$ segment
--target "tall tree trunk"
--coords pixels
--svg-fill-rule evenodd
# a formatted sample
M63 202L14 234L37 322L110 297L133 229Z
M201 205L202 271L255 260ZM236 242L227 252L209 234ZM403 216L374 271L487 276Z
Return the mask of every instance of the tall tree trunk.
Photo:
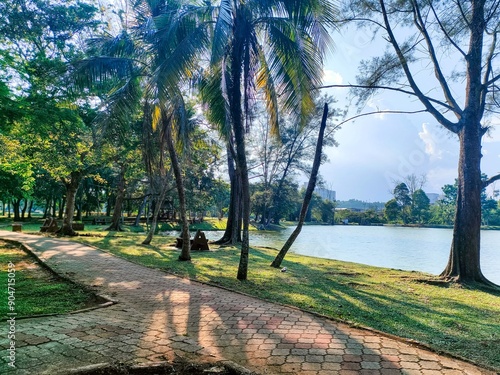
M66 198L62 197L59 199L59 206L58 217L59 219L63 219L64 212L65 210L65 206L68 198L66 194ZM76 194L76 190L75 192L75 196L73 199L73 203L75 200Z
M81 181L84 174L80 171L75 171L70 174L70 179L63 181L66 188L66 200L64 205L65 209L62 226L56 233L63 235L75 236L79 234L73 230L72 226L75 208L76 194Z
M48 198L46 200L44 211L43 217L44 219L47 218L47 217L50 212L50 208L51 200L52 199Z
M474 281L490 284L481 272L480 263L480 239L481 217L481 197L482 185L480 165L481 157L481 127L472 122L468 122L459 134L460 150L458 173L458 186L456 211L451 249L448 263L441 276L448 279L467 282Z
M34 201L32 200L30 200L28 208L28 219L31 219L32 217L32 212Z
M121 231L123 230L120 225L121 218L122 214L122 207L125 195L125 175L126 169L125 164L121 164L120 169L119 179L117 189L116 199L113 212L112 220L111 225L105 230L112 231Z
M325 102L323 115L319 132L311 174L305 194L303 203L301 209L297 226L288 239L274 260L271 265L272 267L279 268L288 251L300 233L311 201L316 184L318 173L321 161L323 141L326 125L328 113L328 106Z
M24 200L24 204L21 211L21 220L24 221L27 208L28 208L28 199L25 198Z
M2 201L2 216L5 216L5 202Z
M110 216L111 216L113 197L114 197L112 191L110 194L109 189L106 189L106 194L107 198L106 205L106 213L105 215L109 217Z
M55 196L53 196L52 199L52 217L55 218L57 217L57 201Z
M175 179L179 202L179 207L182 230L181 236L183 240L181 252L178 259L182 261L186 261L191 260L190 249L190 241L189 226L186 209L186 200L181 169L174 143L172 135L171 123L166 124L166 141L168 150Z
M235 245L241 241L241 222L242 224L241 215L241 182L235 169L235 164L233 155L235 152L231 145L228 142L227 147L228 172L230 179L230 200L226 228L222 238L215 242L217 244Z
M9 200L7 205L8 213L8 217L10 220L11 216L11 201Z
M146 195L143 199L143 200L140 206L139 205L138 213L137 215L133 226L137 227L140 225L140 221L142 214L143 213L147 203L148 195Z
M14 221L20 221L20 209L21 199L14 199L13 198L12 203L14 214ZM9 212L10 214L10 209Z
M142 244L146 245L150 245L156 231L157 227L158 215L165 198L167 190L167 185L164 181L164 183L160 185L160 192L157 203L154 207L152 220L150 229L146 238L142 243Z

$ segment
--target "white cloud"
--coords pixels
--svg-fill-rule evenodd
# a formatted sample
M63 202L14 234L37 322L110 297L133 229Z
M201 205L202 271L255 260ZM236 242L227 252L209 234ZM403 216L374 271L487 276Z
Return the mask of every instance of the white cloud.
M430 132L428 124L424 123L422 126L422 131L418 133L420 139L424 142L425 148L425 153L429 155L431 160L442 159L443 151L438 148L439 139L432 133Z
M333 71L334 70L325 69L323 72L323 84L326 85L339 85L343 83L343 79L341 75L337 72Z

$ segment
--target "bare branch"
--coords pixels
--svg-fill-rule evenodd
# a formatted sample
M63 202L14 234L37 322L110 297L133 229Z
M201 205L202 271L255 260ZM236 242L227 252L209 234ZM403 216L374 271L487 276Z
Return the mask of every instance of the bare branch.
M393 91L401 92L402 93L413 96L419 96L415 92L406 90L400 88L384 86L360 85L349 84L347 85L328 85L316 87L316 89L339 88L353 88L370 89L377 90L377 89ZM454 108L450 107L447 103L441 101L433 98L427 97L430 102L437 104L443 107L449 111L454 111Z
M494 176L484 181L483 181L482 185L484 185L481 187L485 188L494 182L498 180L500 180L500 174L498 174Z
M395 37L387 15L384 0L379 0L382 10L384 21L390 42L393 46L399 58L406 76L411 87L419 99L424 105L428 112L432 114L436 120L446 128L454 133L458 133L460 129L458 125L449 120L434 107L429 99L420 89L415 81L409 68L408 63Z
M377 111L369 112L357 115L349 118L343 121L336 125L336 128L338 128L342 126L342 125L346 123L362 117L380 114L416 114L420 113L429 112L426 110L408 111L386 110L384 111Z
M462 111L452 94L451 91L443 74L437 57L435 49L430 36L428 32L424 21L421 14L418 4L413 0L412 2L412 6L414 14L414 22L416 26L422 34L427 44L428 50L429 55L434 66L435 75L443 91L445 97L450 106L450 107L454 108L454 112L459 120L462 115Z
M430 6L437 21L441 29L445 36L451 44L455 47L457 51L463 55L465 58L466 56L466 52L461 48L458 45L451 37L445 28L436 12L432 2L430 2Z
M465 12L460 1L458 0L455 1L455 2L459 9L461 14L464 21L470 29L470 23L466 16Z
M496 31L493 35L493 39L490 48L486 62L486 70L484 74L483 83L481 91L481 114L483 114L485 110L488 92L488 88L491 84L495 82L495 79L500 79L500 74L492 80L488 81L489 77L493 70L493 66L492 62L495 55L496 46L497 40L497 35Z

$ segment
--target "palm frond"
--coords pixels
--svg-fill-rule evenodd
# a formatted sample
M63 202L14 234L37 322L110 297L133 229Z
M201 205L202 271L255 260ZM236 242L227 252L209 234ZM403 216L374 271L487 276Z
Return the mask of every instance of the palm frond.
M211 61L211 65L215 65L216 63L220 62L225 52L226 47L228 44L230 36L232 32L233 18L233 8L231 0L221 0L220 4L218 8L219 12L216 18L216 22L213 34L212 42Z

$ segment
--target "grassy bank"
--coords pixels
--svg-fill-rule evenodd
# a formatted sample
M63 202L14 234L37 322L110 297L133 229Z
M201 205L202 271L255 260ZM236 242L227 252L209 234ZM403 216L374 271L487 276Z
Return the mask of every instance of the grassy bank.
M109 234L104 237L81 237L77 240L91 244L138 263L168 271L186 277L223 286L275 302L295 306L334 318L348 321L402 337L420 341L439 351L443 351L469 359L479 364L500 368L500 294L454 284L439 283L426 274L378 268L356 264L289 254L282 265L287 267L287 273L268 267L277 251L271 249L251 248L248 282L236 281L239 249L228 247L215 249L210 252L194 252L192 262L177 262L178 251L168 245L174 242L172 238L156 236L151 247L139 245L143 235Z
M39 266L36 261L16 246L0 241L0 262L2 269L0 276L1 294L0 315L1 319L5 319L10 311L7 303L8 299L8 263L13 262L15 271L15 284L11 286L15 287L15 306L16 318L35 315L64 313L84 308L94 304L94 296L76 285L68 283L60 279L54 278L54 275Z

